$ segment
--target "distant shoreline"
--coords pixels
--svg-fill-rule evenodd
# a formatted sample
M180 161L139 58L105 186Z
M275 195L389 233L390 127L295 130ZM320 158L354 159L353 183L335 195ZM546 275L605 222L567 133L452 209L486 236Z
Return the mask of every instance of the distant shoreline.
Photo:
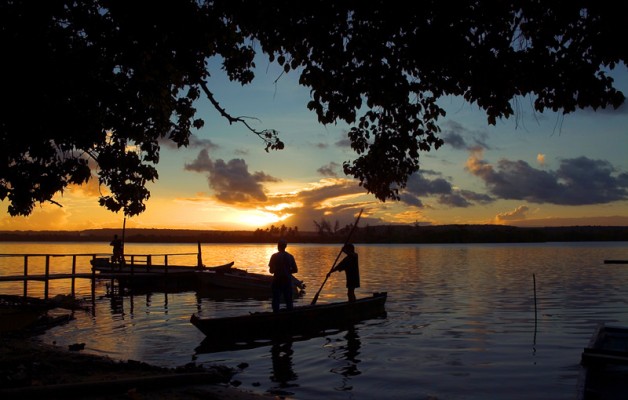
M396 225L358 227L349 240L356 243L391 243L524 243L557 242L612 241L628 241L628 226L579 226L557 227L520 227L497 225L450 225L428 226ZM342 229L334 233L319 234L318 232L282 231L221 231L162 229L133 229L125 229L124 236L126 243L274 243L279 237L284 236L292 243L342 243L347 240L348 232ZM0 242L89 242L110 241L114 234L122 235L122 229L97 229L78 231L0 231Z

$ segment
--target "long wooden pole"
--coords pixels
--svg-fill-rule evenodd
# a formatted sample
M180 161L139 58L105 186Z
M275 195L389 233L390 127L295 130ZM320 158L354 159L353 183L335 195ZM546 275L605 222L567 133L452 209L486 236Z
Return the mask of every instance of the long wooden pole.
M320 288L312 300L311 305L315 305L322 290L326 282L334 269L339 258L342 253L345 246L349 241L352 235L356 228L362 214L363 210L362 208L352 228L334 262L330 270L327 274Z

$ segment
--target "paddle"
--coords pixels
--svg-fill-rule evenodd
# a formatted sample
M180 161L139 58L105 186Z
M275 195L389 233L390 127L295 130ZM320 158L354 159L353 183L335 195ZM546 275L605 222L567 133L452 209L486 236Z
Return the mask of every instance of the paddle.
M315 295L310 305L315 305L322 290L327 280L333 271L339 258L343 251L344 247L349 241L360 219L363 209L361 209L355 222L349 234L335 260L330 270L327 274L323 282L323 283L318 291Z

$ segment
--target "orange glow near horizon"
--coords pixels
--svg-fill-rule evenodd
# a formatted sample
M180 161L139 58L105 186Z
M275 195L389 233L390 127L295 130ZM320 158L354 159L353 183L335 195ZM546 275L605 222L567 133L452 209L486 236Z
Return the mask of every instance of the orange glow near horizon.
M238 223L252 228L256 228L261 226L265 226L277 223L284 220L290 216L290 215L279 216L275 214L270 212L266 212L258 210L251 210L249 211L245 211L239 212L239 215L237 219Z

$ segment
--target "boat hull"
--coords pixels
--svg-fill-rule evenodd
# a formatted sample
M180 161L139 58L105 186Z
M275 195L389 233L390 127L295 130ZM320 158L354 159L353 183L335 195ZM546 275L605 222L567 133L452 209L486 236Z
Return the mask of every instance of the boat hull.
M163 265L159 264L154 265L125 263L125 264L111 263L108 258L96 258L91 261L92 269L99 272L111 272L130 273L134 272L141 273L150 273L163 274L177 272L215 271L228 271L234 265L233 261L229 263L210 267L202 266Z
M99 277L116 279L121 284L128 287L156 288L165 287L175 287L179 290L187 288L191 290L207 291L213 288L226 289L233 291L239 291L244 295L265 296L270 297L272 293L271 286L273 276L256 273L250 273L242 269L232 268L234 262L212 267L175 266L153 265L137 265L127 264L123 266L110 263L108 259L92 259L92 268L99 273ZM293 277L293 285L294 295L300 295L305 287L301 281Z
M596 329L588 345L583 351L581 361L582 366L578 382L578 400L597 399L606 399L610 400L619 399L625 399L628 392L628 327L611 326L601 323Z
M288 338L301 335L315 335L323 331L331 329L346 329L357 323L365 320L383 317L386 315L385 304L387 297L387 293L376 293L371 297L360 299L353 302L344 302L296 307L292 311L283 310L277 313L269 312L258 312L247 315L221 318L206 318L193 314L190 321L196 327L205 334L208 339L219 342L230 341L234 342Z
M582 354L582 362L584 365L601 364L621 364L628 365L628 327L610 326L603 324L599 324L590 341L588 346L584 350Z

